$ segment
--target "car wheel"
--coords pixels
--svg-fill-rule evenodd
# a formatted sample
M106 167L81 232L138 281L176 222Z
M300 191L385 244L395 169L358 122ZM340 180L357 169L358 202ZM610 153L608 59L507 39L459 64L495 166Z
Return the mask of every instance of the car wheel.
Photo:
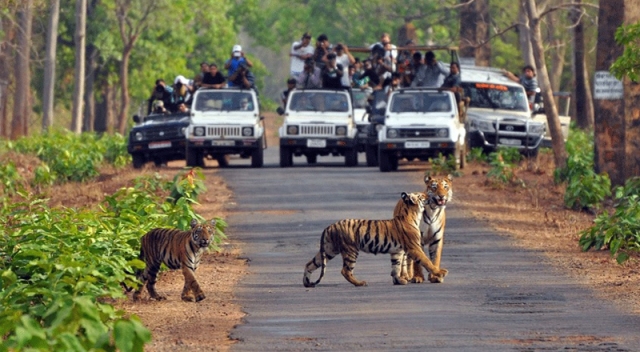
M220 168L225 168L229 166L229 156L227 155L220 155L216 157L216 159Z
M316 164L317 162L317 154L307 154L306 157L307 163L310 164Z
M262 139L261 137L258 141L258 147L252 152L251 157L251 167L257 168L263 166L264 154L264 150L262 147Z
M289 148L280 146L280 166L283 167L289 167L293 165L293 157L292 152Z
M376 146L367 145L365 148L365 153L367 166L372 167L378 166L378 151Z
M132 160L133 168L138 169L142 168L146 162L144 155L136 153L137 154L132 154Z
M384 152L386 151L379 150L378 157L379 164L379 168L381 172L387 172L392 171L392 167L390 158L391 156L389 152Z
M358 162L358 153L356 148L351 148L353 149L346 150L345 153L345 165L349 167L352 167L357 166Z

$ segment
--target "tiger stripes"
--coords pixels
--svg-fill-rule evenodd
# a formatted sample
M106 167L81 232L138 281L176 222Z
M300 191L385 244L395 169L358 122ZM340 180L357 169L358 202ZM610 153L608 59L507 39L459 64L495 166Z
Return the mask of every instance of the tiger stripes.
M406 285L408 280L401 278L401 268L405 254L427 269L435 277L445 277L447 269L438 269L433 265L424 252L421 245L419 228L422 218L426 197L424 193L414 193L408 194L403 192L397 206L399 212L393 219L383 220L345 219L332 224L325 228L321 236L320 249L316 255L306 264L302 283L306 287L315 287L322 279L325 273L327 262L340 254L343 260L342 274L346 280L356 286L367 286L366 281L359 281L353 274L356 261L360 251L367 253L390 253L391 259L393 284ZM321 268L321 272L317 281L311 282L310 276L317 268Z
M194 301L198 302L206 298L195 276L195 271L199 265L202 255L213 239L215 231L215 220L200 225L194 218L191 222L191 230L183 231L176 229L157 228L150 231L141 237L141 249L139 257L146 265L145 269L137 271L136 275L141 283L138 289L134 292L133 299L138 300L145 285L152 299L163 300L167 298L157 293L155 286L157 275L163 262L171 270L182 269L185 282L181 297L185 301Z
M452 199L452 175L446 177L436 178L427 175L424 179L426 187L427 200L420 226L421 238L422 247L428 246L428 250L429 256L436 268L440 268L444 239L444 233L446 221L446 215L445 211L447 203ZM425 278L419 265L414 265L412 261L405 257L403 265L403 272L401 276L405 279L417 283L423 282ZM434 276L430 274L428 278L430 282L437 283L443 282L444 276ZM401 210L397 206L394 211L394 215Z

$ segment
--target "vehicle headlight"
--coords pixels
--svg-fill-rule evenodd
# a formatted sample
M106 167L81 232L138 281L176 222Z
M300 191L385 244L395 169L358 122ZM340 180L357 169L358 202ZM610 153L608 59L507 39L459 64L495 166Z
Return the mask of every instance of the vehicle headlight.
M337 126L335 130L337 136L346 136L347 131L347 127L345 126Z
M186 127L182 127L179 131L179 135L180 135L184 136L186 133L187 128Z
M397 138L398 136L398 131L395 129L389 129L387 132L387 137L390 138Z
M253 136L253 127L243 127L242 130L242 135L246 137L251 136Z
M545 132L546 128L544 124L530 124L529 127L529 133L537 134L541 134Z
M495 129L492 123L488 121L480 120L472 120L471 123L472 127L474 127L482 131L495 132Z
M438 137L443 138L448 137L449 133L449 130L447 129L440 129L436 132Z
M383 127L383 125L377 125L375 126L376 132L379 132Z
M194 135L200 137L204 136L205 134L205 128L203 127L194 127Z
M136 132L134 136L136 141L142 141L144 138L144 136L142 132Z
M290 135L298 135L298 126L296 125L290 125L288 126L287 127L287 134Z

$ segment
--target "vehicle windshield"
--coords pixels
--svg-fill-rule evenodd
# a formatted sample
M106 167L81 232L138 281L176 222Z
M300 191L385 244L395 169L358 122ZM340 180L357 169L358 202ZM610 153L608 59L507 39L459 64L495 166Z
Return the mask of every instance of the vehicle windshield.
M289 110L298 111L308 111L323 112L327 111L332 112L349 112L349 108L348 95L334 92L314 92L300 91L298 92L292 92L293 96L289 100Z
M190 115L187 113L182 112L179 112L175 113L164 113L166 114L158 113L152 113L143 118L146 121L164 120L173 119L177 119L185 117L187 117Z
M202 91L198 93L195 104L194 110L199 111L253 111L257 108L254 105L252 96L250 93L238 92L230 92L222 90L216 91Z
M469 107L486 108L511 110L527 112L528 102L524 89L522 87L512 86L490 83L469 83L463 82L462 86L464 90L465 97L470 98Z
M392 96L390 104L390 112L397 113L413 113L418 112L422 113L427 112L448 112L452 110L451 100L448 94L441 92L405 92L395 94Z

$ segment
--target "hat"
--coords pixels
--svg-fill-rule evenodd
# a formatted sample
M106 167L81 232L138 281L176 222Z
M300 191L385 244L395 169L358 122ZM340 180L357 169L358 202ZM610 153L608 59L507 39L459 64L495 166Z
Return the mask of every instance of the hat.
M232 51L234 56L237 57L241 56L242 48L240 45L234 45Z

